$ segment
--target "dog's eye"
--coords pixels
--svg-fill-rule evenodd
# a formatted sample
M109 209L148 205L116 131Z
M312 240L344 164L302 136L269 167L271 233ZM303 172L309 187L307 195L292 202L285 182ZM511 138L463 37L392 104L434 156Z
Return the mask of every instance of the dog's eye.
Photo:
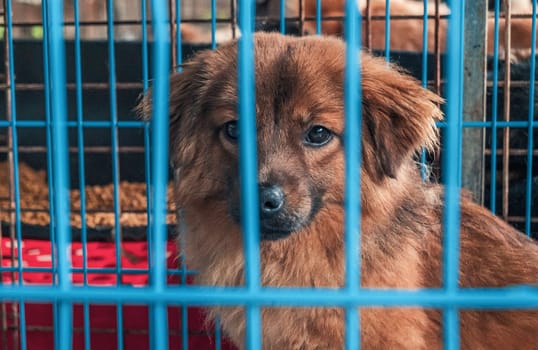
M316 125L310 128L305 137L305 142L312 146L322 146L328 143L332 139L333 135L331 131L324 127L319 125Z
M236 142L239 136L239 132L236 121L232 121L225 123L223 126L223 131L225 135L230 141L235 142Z

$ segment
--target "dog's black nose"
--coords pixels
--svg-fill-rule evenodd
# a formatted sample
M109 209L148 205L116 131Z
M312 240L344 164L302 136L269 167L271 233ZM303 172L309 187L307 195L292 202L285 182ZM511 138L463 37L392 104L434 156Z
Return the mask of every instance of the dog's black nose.
M260 210L262 218L269 218L279 213L284 206L285 196L283 191L280 186L270 185L271 186L261 185L259 194L260 206Z

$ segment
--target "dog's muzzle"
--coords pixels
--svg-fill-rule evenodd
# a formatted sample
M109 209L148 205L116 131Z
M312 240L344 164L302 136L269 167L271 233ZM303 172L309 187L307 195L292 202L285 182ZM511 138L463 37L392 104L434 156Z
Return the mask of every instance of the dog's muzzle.
M262 220L266 219L270 219L275 216L279 214L284 206L285 200L285 196L283 190L278 186L261 186L259 192L260 208L260 212Z
M295 230L294 223L286 214L286 197L282 188L277 185L260 185L259 190L260 229L262 240L275 240L284 238L290 235Z
M304 218L293 210L288 203L284 189L280 186L275 184L259 184L259 206L260 228L260 240L276 240L285 238L300 229L304 222ZM232 196L230 204L230 213L235 222L240 225L241 223L241 217L238 197Z

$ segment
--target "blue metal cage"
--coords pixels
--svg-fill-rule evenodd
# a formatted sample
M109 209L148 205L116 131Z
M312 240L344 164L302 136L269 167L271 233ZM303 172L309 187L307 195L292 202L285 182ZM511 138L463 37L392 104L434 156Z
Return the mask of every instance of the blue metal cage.
M506 309L538 308L538 288L525 286L495 289L458 289L459 251L459 207L461 182L462 132L464 128L490 128L492 134L491 168L496 170L497 128L526 128L528 133L525 208L525 232L531 235L533 133L538 124L534 117L535 59L531 60L529 111L527 121L498 122L495 107L491 121L475 122L463 121L464 1L451 1L446 62L446 121L438 124L445 129L442 174L445 185L443 288L418 290L376 290L360 288L360 200L360 148L361 94L359 49L361 45L362 20L355 1L346 1L345 36L347 44L345 92L346 218L345 224L346 286L340 290L326 289L314 290L262 287L260 281L259 236L251 233L259 231L254 86L252 39L255 1L237 0L238 21L241 32L239 43L239 107L242 195L245 209L242 215L246 284L244 288L214 288L184 285L190 271L183 265L178 272L166 269L168 154L168 113L169 73L176 65L179 70L183 55L180 28L180 1L169 7L164 2L151 1L151 22L147 18L146 2L141 0L142 26L141 48L143 89L147 90L151 76L153 83L153 117L151 122L119 119L117 113L116 45L114 35L113 0L107 1L108 53L110 120L84 120L83 110L81 45L78 0L74 1L74 42L76 118L68 118L68 107L63 9L62 1L43 1L43 69L45 116L43 120L18 120L16 99L18 95L12 21L12 0L5 0L5 41L7 50L6 93L10 118L0 119L0 129L8 130L12 143L14 207L17 259L16 267L2 267L0 272L15 272L20 276L31 270L23 266L18 144L20 131L26 128L41 129L46 135L49 199L52 268L47 270L54 276L51 286L25 285L20 277L16 282L0 284L0 299L19 304L20 349L26 349L25 304L36 302L49 302L54 304L54 348L72 349L73 304L84 304L84 348L90 349L89 304L117 304L117 347L122 350L123 305L142 304L149 306L151 349L168 349L168 306L244 305L246 311L247 333L246 345L248 349L261 349L261 306L338 306L346 309L346 329L359 329L360 307L414 306L443 309L445 349L459 349L459 327L458 310L471 308ZM80 196L80 215L83 223L86 215L84 191L85 186L84 135L88 128L105 128L110 132L115 231L121 232L119 216L119 130L130 128L140 130L143 135L145 176L147 188L148 252L150 283L144 287L111 286L107 287L90 286L85 277L83 285L74 285L70 275L75 272L70 260L71 229L69 220L70 206L70 166L68 134L76 132ZM211 0L211 47L216 48L217 0ZM346 349L359 349L360 332L346 331ZM422 82L428 86L428 58L426 43L422 55ZM537 1L533 0L532 57L535 57ZM390 60L390 17L387 11L385 56ZM497 105L498 66L494 64L493 105ZM171 274L180 275L183 285L169 286L166 278ZM87 233L84 223L81 230L83 256L87 254ZM116 260L121 261L121 236L115 234ZM118 263L109 273L117 274L118 282L126 271ZM188 348L187 321L182 324L183 348ZM285 9L281 0L280 31L285 31ZM495 198L496 182L492 169L491 198ZM496 45L493 61L498 62L498 27L496 27ZM321 13L318 9L316 16L318 34L321 30ZM151 24L152 46L148 44L147 26ZM500 0L496 0L495 12L498 21L500 11ZM82 269L85 276L92 271L85 262ZM217 324L216 349L221 346ZM186 321L188 309L182 308L182 317ZM176 24L172 39L170 28L171 22ZM426 29L428 11L424 12L424 25ZM176 14L171 21L169 9ZM428 34L424 29L424 43ZM491 204L495 213L495 200Z

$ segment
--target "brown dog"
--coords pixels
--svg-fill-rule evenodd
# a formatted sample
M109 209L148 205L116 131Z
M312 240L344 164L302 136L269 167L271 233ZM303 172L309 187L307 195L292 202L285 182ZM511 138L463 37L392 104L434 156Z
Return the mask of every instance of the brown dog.
M346 46L340 39L317 37L292 38L274 34L257 34L254 39L255 59L261 232L261 279L264 286L339 287L343 285L344 163L342 136L344 125L343 88ZM421 146L432 147L438 142L434 122L442 117L437 105L442 99L421 87L418 82L377 58L362 54L363 122L362 146L362 286L370 288L412 288L441 286L443 187L436 184L422 183L413 159L414 152ZM200 52L184 68L184 72L171 77L170 112L171 161L176 170L176 204L183 212L186 227L184 248L189 266L199 271L196 283L211 286L238 286L244 283L244 258L240 222L237 128L237 44L232 42L213 51ZM538 245L484 209L464 197L461 202L461 260L460 285L467 287L503 286L536 283L538 279ZM286 308L262 309L263 349L342 349L344 344L344 312L338 308ZM363 349L440 349L442 345L441 311L416 308L365 308L360 310ZM461 311L461 349L535 349L538 345L538 311ZM210 310L211 316L219 315L225 332L239 348L244 348L245 322L242 307L215 307ZM141 107L149 114L149 98Z

